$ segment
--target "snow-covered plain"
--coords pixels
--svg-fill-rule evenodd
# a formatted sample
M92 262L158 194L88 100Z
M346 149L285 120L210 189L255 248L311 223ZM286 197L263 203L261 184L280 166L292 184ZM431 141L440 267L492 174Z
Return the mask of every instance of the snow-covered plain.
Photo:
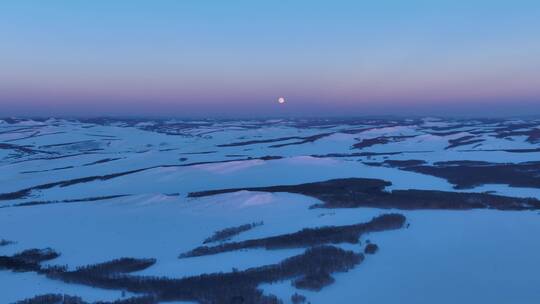
M458 121L429 118L421 120L295 120L229 121L75 120L0 120L0 238L16 243L0 247L0 255L11 255L26 249L50 247L61 253L60 257L44 264L67 265L70 269L123 257L156 258L157 264L135 274L175 278L273 264L303 252L302 248L281 250L250 249L179 260L178 255L198 246L216 230L262 221L261 225L232 238L237 241L290 233L309 227L356 224L390 211L406 215L409 228L372 234L366 237L380 246L380 251L349 272L335 274L335 283L317 292L294 289L290 281L259 286L267 293L275 294L288 304L295 291L304 295L313 303L538 303L540 280L540 214L536 211L507 211L485 210L453 211L429 210L405 211L367 208L339 209L309 209L319 200L298 194L243 191L199 198L188 198L190 192L218 189L296 184L352 177L383 179L392 183L386 190L414 189L479 192L489 191L500 195L540 198L540 189L533 187L512 187L506 184L488 184L457 190L445 179L391 167L369 165L387 160L422 160L429 164L444 161L481 161L497 163L514 163L540 161L540 142L534 135L540 121ZM121 292L67 284L32 273L16 273L0 269L0 303L10 303L45 293L63 293L80 296L89 301L120 299ZM361 252L364 245L340 244L343 248ZM373 143L354 147L365 140Z

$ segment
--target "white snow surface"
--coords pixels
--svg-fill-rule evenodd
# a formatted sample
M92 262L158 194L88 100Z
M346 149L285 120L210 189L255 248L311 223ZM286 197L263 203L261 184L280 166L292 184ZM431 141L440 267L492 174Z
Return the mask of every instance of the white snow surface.
M50 247L61 253L60 257L44 264L66 265L70 268L109 261L119 257L156 258L157 264L135 274L176 278L273 264L303 252L303 248L280 250L251 249L179 260L178 255L201 245L204 239L224 228L262 221L262 225L233 237L237 241L290 233L309 227L362 223L382 213L397 212L406 215L410 228L376 233L361 238L362 244L368 239L379 245L380 250L349 272L334 274L335 283L318 292L294 289L289 280L260 286L266 293L275 294L287 304L295 292L305 295L310 303L540 303L540 283L540 213L532 211L471 210L467 211L407 211L366 208L344 209L309 209L318 199L296 194L244 191L199 198L187 198L189 192L217 189L299 184L348 177L377 178L392 182L388 189L416 189L458 191L445 179L388 167L372 166L365 163L388 160L423 160L430 164L441 161L468 160L507 163L540 161L540 152L511 152L503 150L540 148L540 144L523 135L498 136L497 129L525 121L461 121L428 118L417 121L376 123L372 122L281 120L251 121L117 120L109 121L49 119L44 121L28 120L0 120L0 195L53 183L89 179L84 182L43 186L23 196L0 200L0 238L17 242L0 248L0 255L11 255L26 249ZM80 296L89 301L121 299L121 292L59 282L34 273L15 273L0 269L0 303L10 303L45 293L62 293ZM487 184L465 191L480 192L492 191L500 195L540 198L540 189L529 187L519 188L501 184ZM388 143L355 149L353 144L378 137L390 138ZM471 135L481 142L449 148L449 141ZM47 204L19 207L15 204L41 201ZM362 245L339 245L361 253ZM104 199L79 202L61 201L100 197Z

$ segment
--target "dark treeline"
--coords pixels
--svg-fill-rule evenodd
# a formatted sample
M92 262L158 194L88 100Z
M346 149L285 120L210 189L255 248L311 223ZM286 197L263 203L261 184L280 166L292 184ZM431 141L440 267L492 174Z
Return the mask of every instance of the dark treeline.
M443 178L454 184L456 188L461 189L471 188L485 184L505 184L516 187L527 187L540 188L540 162L504 163L487 163L479 164L464 162L460 164L455 164L451 162L439 162L431 166L426 165L422 166L416 166L401 168L404 170L417 172Z
M219 194L228 193L244 190L253 191L280 192L286 192L302 194L317 197L322 197L326 194L332 196L334 192L341 191L353 191L354 193L363 192L376 192L384 190L384 188L391 185L390 182L378 179L360 178L349 178L347 179L335 179L326 181L300 184L294 185L283 185L262 187L236 188L202 191L189 193L187 197L201 197Z
M330 226L314 228L306 228L296 232L287 234L264 238L247 240L239 242L226 243L214 246L201 246L180 255L180 258L194 257L215 254L242 249L253 248L279 249L284 248L293 248L314 246L324 244L353 243L357 243L361 235L365 233L403 228L406 219L403 215L397 214L386 214L373 218L370 222L352 225L338 226Z
M13 150L20 153L27 154L36 154L40 153L49 154L56 154L55 152L51 152L47 151L33 149L32 150L33 146L24 146L12 144L4 143L0 143L0 149Z
M468 135L466 136L461 137L454 139L452 139L448 140L449 144L445 149L449 149L461 146L468 145L485 141L484 139L480 138L478 138L474 135Z
M475 193L408 189L410 190L401 190L385 191L385 186L391 186L390 182L378 179L347 178L345 179L335 179L326 181L293 185L223 189L189 193L188 197L198 197L239 191L241 190L275 192L287 192L301 194L317 198L324 203L312 206L316 208L343 208L368 207L389 209L391 208L408 210L421 209L435 209L456 210L479 209L488 208L502 210L535 210L540 209L540 201L535 198L519 198L481 193ZM499 178L505 178L499 172L490 176L488 171L479 171L480 173L471 170L462 172L454 171L456 178L468 179L481 178L492 180ZM522 163L521 170L540 168L540 162ZM404 167L405 170L415 171L430 174L415 168L436 168L427 166ZM540 177L535 177L534 180L540 184ZM515 177L522 173L515 172ZM478 168L490 168L487 167L478 166ZM525 172L523 174L533 174Z
M0 239L0 247L2 246L6 246L14 243L15 242L3 239Z
M333 277L329 274L325 272L314 272L299 278L293 281L293 286L299 289L303 289L317 291L321 290L324 287L331 284L335 281Z
M66 142L62 143L54 144L41 145L40 148L49 148L58 147L69 146L86 143L96 143L96 141L92 140L84 140L82 141Z
M516 149L476 149L462 150L459 151L463 152L495 152L499 151L513 153L531 153L540 152L540 148L518 148Z
M374 145L382 144L386 144L390 142L390 139L386 137L378 137L374 138L364 139L362 141L353 145L353 148L356 149L361 149L373 146Z
M378 250L379 249L378 245L372 243L368 243L370 244L367 244L364 250L364 253L367 254L375 254Z
M527 142L535 144L540 142L540 128L537 127L537 124L529 124L529 125L525 127L530 127L534 126L537 128L531 128L528 130L516 130L521 128L525 126L518 126L514 128L510 128L502 129L498 130L497 133L496 137L500 138L504 138L514 136L527 136L526 142L527 140Z
M274 148L278 148L293 145L300 145L306 143L313 142L336 133L337 132L330 132L328 133L323 133L309 136L305 137L297 136L293 136L278 138L257 140L253 140L223 144L217 145L217 147L230 147L245 146L257 144L270 143L285 141L294 140L299 140L294 142L277 144L268 147Z
M64 167L60 167L49 169L43 170L39 170L23 171L19 172L22 174L39 173L45 172L56 171L68 169L71 169L75 167L73 166L66 166Z
M452 161L436 162L432 165L417 162L413 160L407 161L393 161L387 160L381 163L370 163L370 165L378 165L383 166L396 167L407 171L411 171L443 178L454 185L458 189L465 189L488 184L505 184L516 187L527 187L540 188L540 162L536 161L516 163L494 163L482 161Z
M433 151L399 151L395 152L365 152L343 153L336 153L318 154L314 154L310 155L310 156L318 158L339 158L360 157L367 157L368 159L374 156L384 156L399 155L407 153L432 152Z
M49 201L32 201L14 204L8 207L24 207L40 205L56 204L63 203L67 203L88 202L92 202L96 201L112 199L117 198L129 196L128 194L122 194L118 195L112 195L106 196L92 197L76 199L59 200Z
M261 303L276 304L281 302L276 296L264 294L258 287L262 283L270 283L290 279L295 279L295 284L298 288L319 289L333 281L331 273L347 271L364 260L364 255L331 246L320 246L307 249L304 253L284 260L280 263L252 268L242 271L234 271L226 273L220 273L206 274L178 279L131 275L125 273L136 270L140 270L153 264L154 260L150 259L138 259L124 258L105 263L82 267L73 271L68 271L66 267L55 267L31 269L45 275L49 278L69 283L81 284L98 288L122 290L142 294L148 297L132 299L124 303L138 304L168 301L196 301L200 303L227 303ZM42 260L49 254L39 255L34 259L33 250L26 253L32 261ZM24 304L39 303L45 303L31 298ZM42 299L46 300L50 297L51 301L55 300L55 295L47 295ZM77 304L82 302L64 302Z
M205 239L203 243L205 244L213 242L224 241L228 240L232 237L241 233L252 229L258 226L260 226L264 224L263 222L253 222L255 223L241 225L233 227L226 228L215 232L212 236L206 239Z
M426 164L426 161L422 160L410 159L412 160L392 160L388 159L390 160L386 160L380 165L388 165L392 167L404 167L413 166L422 165ZM380 163L376 163L374 164L378 164Z
M108 262L80 267L77 268L75 272L80 273L91 275L96 275L94 274L103 275L107 274L128 273L143 270L155 264L156 260L154 259L144 259L124 258L120 258Z
M40 295L32 298L19 301L14 304L157 304L155 297L151 296L134 297L126 299L117 300L112 302L100 301L91 303L91 302L84 301L81 297L75 296L66 295L58 294L48 294L44 295Z
M83 298L75 296L64 295L58 294L48 294L36 296L32 298L27 299L16 302L15 304L89 304L81 299Z
M11 256L0 256L0 269L6 269L18 272L34 271L38 272L42 271L41 262L57 258L60 254L49 248L44 249L32 249L26 250Z
M351 147L354 149L362 149L376 145L381 144L387 144L393 142L399 142L404 140L408 138L413 138L417 136L418 135L403 135L401 136L383 136L372 138L364 139L358 143L355 144Z
M84 164L81 166L90 166L94 165L101 164L118 160L123 158L118 157L120 158L108 158L102 159L89 163Z
M268 147L272 148L279 148L287 146L296 145L300 145L302 144L314 142L320 139L331 135L337 133L335 132L331 132L327 133L323 133L305 137L300 140L300 141L288 143L278 144L272 145Z
M291 136L289 137L275 138L271 139L255 140L244 141L240 142L236 142L225 144L220 144L216 146L218 147L233 147L251 145L265 143L271 143L275 142L284 141L295 139L303 139L302 137L296 136Z

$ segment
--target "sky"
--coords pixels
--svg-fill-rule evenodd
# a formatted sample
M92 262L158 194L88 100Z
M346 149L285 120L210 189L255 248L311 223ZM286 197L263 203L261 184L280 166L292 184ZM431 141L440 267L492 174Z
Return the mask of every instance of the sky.
M355 0L238 1L208 0L0 0L0 116L145 116L212 117L289 116L435 115L472 116L540 115L540 0ZM276 101L281 95L287 100L283 105Z

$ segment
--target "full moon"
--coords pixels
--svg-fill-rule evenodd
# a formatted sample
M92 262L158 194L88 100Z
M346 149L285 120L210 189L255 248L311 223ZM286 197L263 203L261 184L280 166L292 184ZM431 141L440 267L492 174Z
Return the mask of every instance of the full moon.
M279 97L278 100L279 105L280 104L284 104L285 102L285 98L283 97Z

